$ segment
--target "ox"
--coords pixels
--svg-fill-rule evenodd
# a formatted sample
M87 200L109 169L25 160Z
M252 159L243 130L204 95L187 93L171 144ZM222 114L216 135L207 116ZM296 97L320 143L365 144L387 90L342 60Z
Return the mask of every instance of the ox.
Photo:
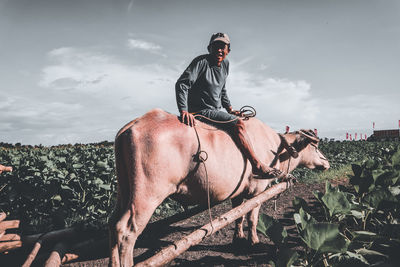
M158 109L154 109L137 119L127 124L118 132L115 142L115 151L118 186L118 192L117 203L113 214L110 219L110 265L115 266L133 266L133 251L136 240L147 224L155 209L169 196L185 205L202 204L207 204L207 187L205 170L199 161L197 156L200 148L208 153L208 158L205 163L209 182L209 196L213 203L220 202L230 198L234 207L240 205L244 198L250 198L264 191L271 181L267 179L252 179L251 165L239 150L230 136L225 132L198 121L196 123L196 130L181 123L177 116ZM300 156L288 160L287 151L279 153L282 140L276 132L256 118L252 118L246 122L250 139L259 158L265 162L274 162L274 167L289 172L300 165L310 168L329 169L329 163L318 149L318 138L309 134L290 133L285 135L286 139L298 150ZM256 207L248 214L249 224L249 238L252 244L259 242L256 231L257 220L260 207ZM244 238L243 227L243 218L236 220L235 238Z

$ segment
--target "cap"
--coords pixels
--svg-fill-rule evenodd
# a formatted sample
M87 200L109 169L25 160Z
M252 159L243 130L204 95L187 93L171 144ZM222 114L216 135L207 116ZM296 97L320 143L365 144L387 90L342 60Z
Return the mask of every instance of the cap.
M228 35L224 33L216 33L212 34L209 44L211 44L217 41L221 41L225 43L226 44L230 44L230 40Z

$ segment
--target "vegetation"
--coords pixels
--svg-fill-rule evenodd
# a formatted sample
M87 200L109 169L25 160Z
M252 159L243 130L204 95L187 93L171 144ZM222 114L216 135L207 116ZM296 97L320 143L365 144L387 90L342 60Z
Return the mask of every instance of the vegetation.
M112 211L116 197L116 184L113 146L109 143L82 145L81 144L50 147L35 146L8 146L0 147L0 163L13 167L13 172L0 174L0 211L6 212L9 219L21 219L21 228L24 234L43 232L79 225L96 229L105 229L108 218ZM156 210L155 215L164 217L180 211L181 207L175 202L169 200Z
M260 231L268 235L275 234L271 238L277 246L279 252L275 264L279 266L288 266L293 263L316 266L326 264L334 265L338 262L353 261L363 264L394 260L390 248L398 248L398 237L390 237L389 233L394 233L393 228L398 226L399 209L398 204L400 187L399 168L399 154L393 154L399 149L399 143L393 142L321 142L320 149L330 161L331 169L323 173L306 169L294 170L294 176L303 182L316 182L351 176L352 189L334 188L327 183L325 194L319 193L314 194L320 202L322 217L311 212L301 199L297 199L295 219L298 231L303 243L304 253L288 249L286 230L277 222L265 215L261 216ZM0 163L13 168L13 172L0 174L0 211L7 212L7 218L21 220L21 229L24 234L46 232L67 227L79 225L102 230L106 229L107 220L113 209L116 196L116 183L114 161L114 153L112 143L105 142L98 144L80 144L49 147L0 144ZM167 217L181 211L183 207L168 198L154 213L157 218Z
M400 261L398 253L400 246L399 222L400 216L400 151L397 144L391 144L386 147L381 147L377 144L366 143L365 149L375 147L371 157L365 155L363 150L364 159L361 164L352 164L352 175L349 175L351 188L339 187L332 187L329 181L326 182L325 193L315 192L314 195L320 204L318 209L311 216L312 210L302 198L294 198L293 205L295 209L294 218L303 249L300 254L287 244L287 234L279 223L272 218L264 214L260 218L258 230L270 238L275 244L279 252L276 261L270 265L283 266L290 266L294 264L298 266L347 266L351 265L362 266L393 266ZM339 152L336 157L344 158ZM329 148L335 150L335 145Z

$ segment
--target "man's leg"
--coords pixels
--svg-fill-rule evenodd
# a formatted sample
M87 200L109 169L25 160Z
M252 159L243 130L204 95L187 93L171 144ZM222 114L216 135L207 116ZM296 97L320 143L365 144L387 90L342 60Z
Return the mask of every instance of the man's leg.
M243 120L239 118L235 126L234 125L233 137L241 151L250 162L252 166L252 170L254 175L259 175L266 178L270 178L278 176L283 173L279 169L272 168L265 164L260 161L255 154L253 147L245 129L245 125Z
M255 175L266 178L270 178L279 176L282 172L263 163L256 156L250 140L246 132L245 127L244 121L238 117L220 110L214 110L209 109L200 111L198 114L211 119L214 121L210 121L204 118L200 117L196 118L202 121L213 125L229 133L241 151L250 162L252 166L252 170ZM222 123L212 122L217 121Z

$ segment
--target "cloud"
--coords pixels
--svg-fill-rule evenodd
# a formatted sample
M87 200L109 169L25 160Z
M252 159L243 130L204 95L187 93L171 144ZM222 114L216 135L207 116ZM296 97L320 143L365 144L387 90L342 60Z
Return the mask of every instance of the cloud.
M155 107L159 107L171 112L176 111L174 84L178 76L178 72L159 64L151 63L142 65L128 64L113 56L88 49L69 47L62 47L48 52L48 64L42 68L42 74L38 84L40 90L48 92L47 97L52 101L59 100L67 105L77 104L81 107L79 112L63 109L66 124L71 126L68 130L60 133L53 119L49 119L50 134L55 136L44 143L71 142L89 142L107 140L112 140L117 130L127 122ZM36 120L32 113L32 119ZM51 112L48 116L52 116Z
M234 105L239 107L245 105L250 105L255 107L259 118L268 124L273 127L280 128L284 125L290 124L293 125L311 125L316 122L318 114L320 110L317 99L311 94L311 84L305 80L292 81L288 79L272 77L266 77L257 73L248 72L246 69L236 69L235 67L231 69L230 77L227 84L228 92Z
M128 13L130 13L132 11L134 3L134 0L130 0L130 1L127 8Z
M1 134L3 142L22 142L26 144L54 144L62 141L62 132L68 132L70 128L74 128L77 123L82 107L79 103L63 103L59 101L34 97L38 92L34 91L31 93L25 93L21 95L10 93L5 98L5 103L11 103L11 105L1 105L0 110ZM55 136L59 136L60 138L48 139L50 133Z
M153 108L159 107L173 113L177 113L175 98L174 85L182 70L174 70L170 66L152 63L140 65L130 64L113 56L88 49L72 47L62 47L48 52L48 64L42 68L42 74L38 84L38 90L42 90L46 96L27 108L23 114L14 109L9 114L13 113L13 119L21 123L17 124L12 124L10 129L23 129L31 131L31 143L55 144L64 142L90 142L106 140L112 140L119 128L127 122L143 114ZM319 108L311 94L311 85L305 81L296 81L267 77L248 71L242 63L232 68L227 87L233 105L238 108L243 105L251 105L256 107L259 118L273 127L280 128L285 124L302 124L305 120L310 124L314 123ZM22 103L27 103L29 96L24 100L18 100ZM7 106L12 105L9 99Z
M152 52L157 52L161 50L162 48L162 47L156 44L146 41L139 39L129 39L127 44L129 49L138 49L147 51Z
M142 65L133 54L131 63L112 55L98 52L89 48L62 47L51 51L47 55L47 64L43 66L40 78L37 82L37 86L29 90L9 92L0 102L0 117L2 141L50 145L62 143L83 143L112 140L119 128L129 121L156 107L177 114L174 87L175 82L187 64L182 64L181 69L171 68L171 64L179 66L170 62L165 64L150 62ZM369 133L361 130L370 127L371 120L380 125L384 117L400 116L395 97L380 95L372 98L368 95L344 96L329 99L316 97L313 93L311 81L303 80L292 80L280 77L270 77L259 70L251 71L246 64L236 64L232 62L227 84L227 90L233 106L237 109L245 105L255 106L257 113L257 117L281 133L288 124L292 130L303 128L318 128L320 135L338 138L351 129L356 129L358 133Z

